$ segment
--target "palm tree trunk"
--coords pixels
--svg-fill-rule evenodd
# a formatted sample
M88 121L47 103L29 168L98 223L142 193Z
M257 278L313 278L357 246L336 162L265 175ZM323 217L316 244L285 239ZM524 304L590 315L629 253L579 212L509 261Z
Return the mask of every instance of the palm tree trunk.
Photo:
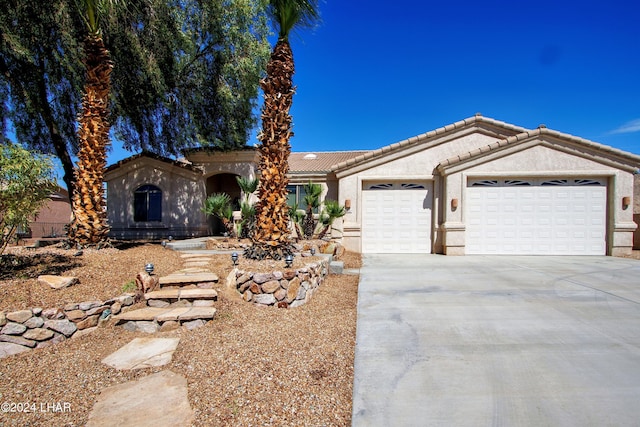
M268 257L278 259L291 252L288 241L289 233L289 221L287 201L288 168L288 160L291 149L289 141L292 135L292 119L289 114L295 89L292 83L292 77L294 73L294 63L291 49L287 40L282 38L275 45L267 67L267 77L260 82L264 93L264 104L262 112L262 131L258 137L261 142L260 151L261 157L259 168L261 173L258 194L259 201L256 205L256 228L253 238L255 257L261 258Z
M98 244L106 241L108 232L103 185L103 177L106 164L106 151L109 140L109 115L108 106L110 90L110 75L113 68L113 63L101 37L96 35L89 35L84 42L86 75L85 92L82 103L82 110L78 118L79 122L78 136L79 140L78 162L75 172L75 192L72 198L72 204L74 217L69 230L69 238L71 242L84 246Z

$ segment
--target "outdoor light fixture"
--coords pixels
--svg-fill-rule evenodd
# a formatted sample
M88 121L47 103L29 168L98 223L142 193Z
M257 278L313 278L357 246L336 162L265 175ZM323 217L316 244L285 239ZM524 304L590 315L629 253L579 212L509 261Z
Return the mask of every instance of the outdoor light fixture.
M167 243L164 239L161 243L161 244L164 249L166 249Z
M168 236L168 240L171 242L173 240L173 236L169 235L171 236Z
M452 210L456 210L458 207L459 202L457 198L453 198L451 201L451 208Z
M628 207L631 203L631 198L628 196L626 196L622 198L622 201L623 209L627 209Z
M144 268L146 272L151 276L154 270L154 265L151 263L147 263Z
M291 268L293 263L293 255L289 254L287 256L286 254L285 260L286 266L287 268Z
M312 256L314 256L316 252L316 251L315 247L311 247L310 252Z
M238 261L238 254L237 252L233 252L231 256L232 261L234 266L236 266Z
M345 201L344 205L345 209L349 210L351 207L351 199L345 199Z

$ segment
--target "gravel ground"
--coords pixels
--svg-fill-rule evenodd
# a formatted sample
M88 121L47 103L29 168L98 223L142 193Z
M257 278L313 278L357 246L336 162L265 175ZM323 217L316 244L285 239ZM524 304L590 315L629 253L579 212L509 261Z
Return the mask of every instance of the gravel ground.
M188 398L195 412L195 426L350 426L358 276L330 275L309 304L293 309L262 308L236 300L222 297L216 304L218 311L215 319L203 327L192 331L182 329L156 335L181 337L171 363L163 367L131 371L117 371L101 363L102 359L142 334L130 332L108 325L82 337L74 338L60 344L11 356L0 361L0 402L47 403L69 403L71 412L0 413L0 426L84 426L100 391L107 387L143 377L165 369L184 375L188 381ZM38 305L45 308L82 300L105 299L119 294L124 283L132 279L146 262L154 262L157 274L164 275L181 268L180 254L154 245L145 245L123 250L84 251L81 257L73 257L73 252L42 248L29 256L50 253L69 256L71 269L59 268L56 274L75 275L80 278L80 284L62 291L48 291L26 276L35 274L25 269L13 272L21 279L0 278L0 310L11 310ZM218 255L209 267L223 279L230 270L229 255ZM360 255L347 253L343 258L348 269L360 266Z

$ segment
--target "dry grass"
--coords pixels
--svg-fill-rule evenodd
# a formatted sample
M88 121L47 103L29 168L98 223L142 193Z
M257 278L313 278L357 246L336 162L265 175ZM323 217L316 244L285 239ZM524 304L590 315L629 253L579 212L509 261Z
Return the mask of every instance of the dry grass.
M261 308L250 304L223 298L217 303L218 312L215 319L203 327L192 331L180 330L157 335L180 337L180 343L171 363L165 367L130 371L117 371L101 363L102 359L141 334L128 332L119 327L107 326L82 337L72 339L57 345L4 358L0 366L0 401L29 402L70 402L72 411L68 413L0 414L0 426L45 425L84 426L100 391L105 388L167 369L187 377L189 400L196 413L195 426L274 425L337 426L350 425L356 321L357 276L331 275L307 305L293 309ZM167 274L182 267L179 254L155 245L145 245L121 251L111 249L94 253L86 251L75 266L66 272L79 276L82 284L60 291L45 290L28 278L0 281L1 310L22 308L13 304L20 302L29 307L28 299L43 307L58 306L69 300L105 299L117 295L122 285L139 271L146 261L154 262L158 274ZM215 256L209 267L222 278L230 271L229 255ZM359 268L359 255L345 253L344 262L352 268ZM5 301L5 295L12 299L10 304ZM36 254L45 253L46 249L39 249Z

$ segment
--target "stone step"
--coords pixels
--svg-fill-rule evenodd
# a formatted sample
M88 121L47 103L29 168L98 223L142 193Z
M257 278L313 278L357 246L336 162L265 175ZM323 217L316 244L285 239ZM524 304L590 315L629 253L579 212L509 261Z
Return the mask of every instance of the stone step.
M188 300L201 299L199 300L208 299L217 300L217 292L213 289L188 288L190 289L162 289L143 294L146 300L158 299L167 300L175 299L180 300L186 299Z
M145 308L124 312L113 317L117 322L124 321L155 321L159 322L174 321L186 321L198 319L213 319L217 309L213 307L169 307L165 308L145 307Z
M174 273L160 278L159 281L160 286L167 285L171 285L178 286L186 284L195 284L209 282L218 282L219 278L215 273L207 272L203 272L191 273L183 272L181 273Z

